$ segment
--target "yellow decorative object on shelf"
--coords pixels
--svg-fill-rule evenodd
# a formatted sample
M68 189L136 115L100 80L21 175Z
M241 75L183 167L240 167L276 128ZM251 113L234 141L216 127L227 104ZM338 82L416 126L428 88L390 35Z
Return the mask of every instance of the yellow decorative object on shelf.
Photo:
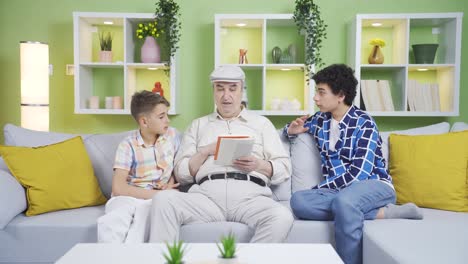
M375 39L370 40L369 44L374 46L373 47L372 50L368 58L368 62L371 64L382 64L384 61L384 57L380 47L385 47L385 42L383 39L377 38L373 38Z

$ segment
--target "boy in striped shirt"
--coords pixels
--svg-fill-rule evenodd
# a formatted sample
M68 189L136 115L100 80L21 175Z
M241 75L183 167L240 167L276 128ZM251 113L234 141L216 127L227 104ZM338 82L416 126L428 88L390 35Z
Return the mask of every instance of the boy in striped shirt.
M119 144L116 154L114 165L114 174L112 184L112 198L106 203L106 215L98 219L98 242L144 242L147 233L145 230L148 224L147 219L152 196L162 190L177 190L178 184L174 182L173 171L175 154L180 144L176 129L169 127L168 109L169 103L163 96L147 91L142 91L134 94L131 103L131 113L138 125L139 129L134 131Z

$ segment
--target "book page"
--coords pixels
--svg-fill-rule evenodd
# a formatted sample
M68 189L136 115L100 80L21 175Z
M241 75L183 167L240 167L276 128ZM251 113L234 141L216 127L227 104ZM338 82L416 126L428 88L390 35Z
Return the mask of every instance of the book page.
M240 135L238 136L230 135L228 136L219 136L217 142L216 151L214 156L215 164L227 166L232 165L232 161L238 158L243 156L247 156L251 155L253 149L254 139L248 136L244 136Z

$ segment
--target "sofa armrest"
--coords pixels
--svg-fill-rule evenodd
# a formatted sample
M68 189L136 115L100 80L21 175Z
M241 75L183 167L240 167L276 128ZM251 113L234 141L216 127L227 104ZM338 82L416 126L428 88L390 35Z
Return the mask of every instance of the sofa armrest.
M0 166L1 167L0 172L0 230L4 228L15 216L22 212L26 210L27 206L25 190L19 183L8 171L4 169L4 166ZM3 159L0 158L0 163L3 163Z

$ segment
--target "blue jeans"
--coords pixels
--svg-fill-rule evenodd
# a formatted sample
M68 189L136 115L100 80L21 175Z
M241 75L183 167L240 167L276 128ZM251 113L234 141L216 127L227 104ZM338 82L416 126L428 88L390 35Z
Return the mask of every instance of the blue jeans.
M390 186L378 180L366 180L357 182L341 190L327 189L315 189L299 191L293 194L290 202L292 210L297 217L301 219L314 220L334 220L336 247L337 252L346 264L357 264L362 263L362 232L364 220L371 220L375 219L379 209L384 206L391 203L395 203L396 199L395 192Z

